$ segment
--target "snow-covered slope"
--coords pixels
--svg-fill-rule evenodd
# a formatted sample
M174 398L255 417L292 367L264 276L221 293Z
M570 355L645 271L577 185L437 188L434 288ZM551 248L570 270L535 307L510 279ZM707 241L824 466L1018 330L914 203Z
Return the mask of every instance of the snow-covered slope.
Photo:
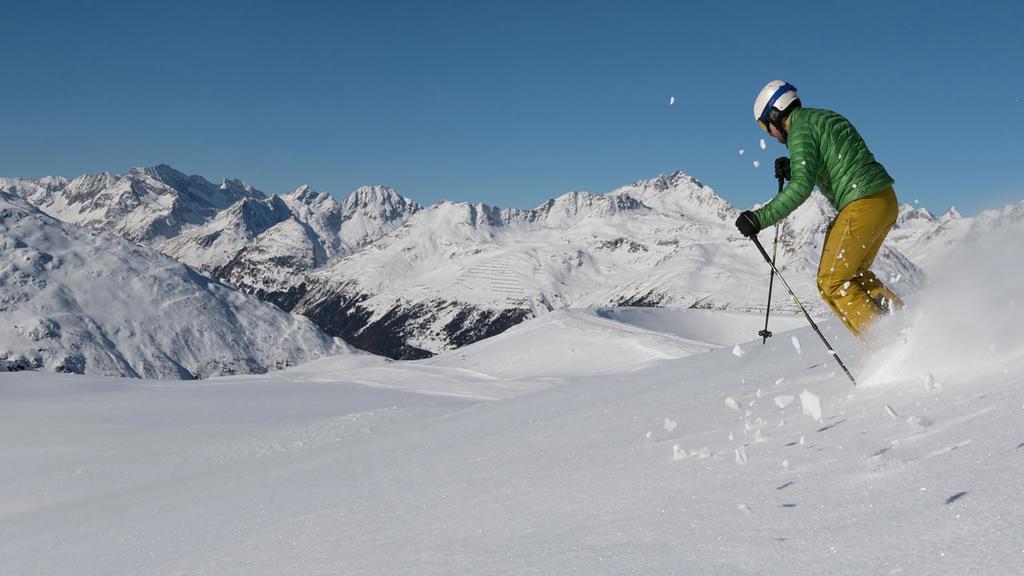
M638 308L622 308L561 310L525 321L498 335L420 362L425 365L464 369L503 379L567 379L626 372L657 360L681 358L710 351L749 338L763 328L763 316L748 313L705 310ZM777 331L803 326L805 320L791 316L780 316L773 323Z
M304 275L326 259L321 239L305 224L292 217L274 226L236 254L226 263L215 271L218 276L247 292L287 310L293 307L297 298L294 293L304 290Z
M208 272L221 268L262 234L277 224L290 218L292 214L287 204L280 197L274 196L268 199L244 198L217 214L213 220L200 226L194 227L157 246L160 251L198 269Z
M392 362L367 356L323 359L282 373L176 384L45 374L0 374L0 556L12 574L368 575L675 574L735 575L1018 574L1024 552L1024 507L1018 495L1024 455L1024 308L1015 300L1024 288L1021 245L1001 237L975 244L954 256L915 300L910 330L887 349L900 361L868 378L865 368L875 362L832 320L821 326L862 382L852 388L810 329L777 325L770 341L723 341L721 326L759 328L761 316L734 312L642 310L587 312L574 310L534 320L502 335L504 346L481 343L419 362ZM689 348L692 341L713 342L708 353ZM626 360L618 371L607 356L618 353Z
M110 234L95 232L54 219L19 198L0 191L0 325L0 368L16 369L33 368L80 373L155 378L193 378L225 374L263 372L350 350L343 343L324 334L305 318L284 313L270 305L222 285L157 252Z

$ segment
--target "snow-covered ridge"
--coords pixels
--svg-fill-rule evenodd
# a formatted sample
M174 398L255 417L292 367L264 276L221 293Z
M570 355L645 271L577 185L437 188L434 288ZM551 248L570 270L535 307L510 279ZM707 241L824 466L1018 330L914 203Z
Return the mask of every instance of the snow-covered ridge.
M264 198L263 194L242 181L226 180L216 186L200 176L184 174L165 165L142 168L135 168L122 175L106 173L82 175L72 180L53 178L36 181L34 189L32 181L21 180L22 186L12 192L24 197L49 214L65 221L115 233L135 241L153 243L172 238L190 226L200 225L215 217L217 213L244 198Z
M897 227L916 227L933 225L937 218L926 208L916 208L909 204L902 204L899 209L899 214L897 220Z
M561 225L569 223L581 218L606 218L616 215L650 209L642 202L626 194L612 195L614 194L598 195L587 192L570 192L559 197L548 201L535 208L528 213L527 219L532 222L542 222L547 225Z
M688 218L716 221L723 220L735 215L736 211L731 205L711 189L696 179L678 171L668 175L661 175L652 179L638 181L608 193L609 196L628 196L636 199L654 210L681 215Z
M0 335L0 369L32 368L102 375L187 379L238 373L258 373L350 351L343 343L326 335L306 319L282 312L273 306L232 289L146 247L106 233L96 232L54 219L19 198L0 191L0 324L7 327Z
M265 199L243 198L217 214L210 222L189 229L177 236L156 246L160 251L200 270L211 271L223 266L263 233L284 220L291 218L292 214L287 204L278 196Z
M1016 226L1024 222L1024 200L1015 204L1009 205L1001 209L985 211L978 215L971 223L970 233L972 237L981 236L991 231Z

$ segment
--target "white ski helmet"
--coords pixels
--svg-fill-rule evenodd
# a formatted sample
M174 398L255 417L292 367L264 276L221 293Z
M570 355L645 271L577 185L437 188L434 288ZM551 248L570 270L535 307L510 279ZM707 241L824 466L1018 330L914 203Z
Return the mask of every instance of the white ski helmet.
M782 132L784 132L781 122L787 112L796 107L800 107L800 101L795 87L787 82L779 80L775 80L764 86L756 98L754 106L754 116L758 123L765 131L769 131L769 126L774 125Z

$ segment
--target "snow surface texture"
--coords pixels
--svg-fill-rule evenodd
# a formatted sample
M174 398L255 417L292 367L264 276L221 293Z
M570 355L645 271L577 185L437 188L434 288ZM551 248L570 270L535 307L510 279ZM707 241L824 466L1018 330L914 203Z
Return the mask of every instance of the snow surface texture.
M930 389L914 378L854 389L807 328L740 343L746 354L736 357L728 343L691 349L698 336L682 314L661 322L679 327L659 335L627 321L574 311L528 322L507 334L500 348L483 342L421 362L392 362L364 355L329 358L273 375L220 378L199 382L160 382L32 373L0 374L0 557L9 574L137 575L480 574L1016 574L1024 560L1024 507L1018 495L1024 454L1024 361L1008 348L1001 373L957 350L930 367L937 375L958 370ZM865 355L834 320L821 326L849 363ZM722 322L756 335L762 315L722 314ZM650 327L658 311L632 316ZM606 360L610 353L625 355L620 370ZM791 346L791 336L808 344L800 354ZM704 323L720 311L695 311ZM539 363L558 378L548 378L533 368Z
M121 238L58 221L19 198L0 191L0 326L0 369L44 369L65 372L178 379L275 370L328 355L351 351L345 344L324 334L307 319L289 314L199 274L172 259Z

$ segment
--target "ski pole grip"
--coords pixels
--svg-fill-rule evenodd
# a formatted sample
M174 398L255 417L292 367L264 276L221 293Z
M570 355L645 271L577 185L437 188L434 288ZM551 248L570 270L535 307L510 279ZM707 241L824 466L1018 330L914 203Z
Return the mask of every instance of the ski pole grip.
M791 180L791 168L790 159L784 156L776 159L775 162L775 177L780 180Z

